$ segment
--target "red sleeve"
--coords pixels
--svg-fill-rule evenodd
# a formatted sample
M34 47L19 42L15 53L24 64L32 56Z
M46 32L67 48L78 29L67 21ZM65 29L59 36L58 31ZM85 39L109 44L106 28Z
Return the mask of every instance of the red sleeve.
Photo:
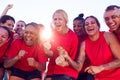
M11 45L10 47L6 53L6 57L12 58L16 56L18 53L20 49L20 47L21 43L22 45L21 40L15 40Z

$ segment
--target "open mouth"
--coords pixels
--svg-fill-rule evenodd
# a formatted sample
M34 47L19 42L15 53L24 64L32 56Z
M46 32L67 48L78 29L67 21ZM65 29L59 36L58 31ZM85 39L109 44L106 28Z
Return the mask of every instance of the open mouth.
M86 31L90 32L95 30L94 29L89 29Z
M34 41L30 38L27 38L25 39L26 45L31 45L33 42Z
M57 25L56 27L61 27L61 25Z

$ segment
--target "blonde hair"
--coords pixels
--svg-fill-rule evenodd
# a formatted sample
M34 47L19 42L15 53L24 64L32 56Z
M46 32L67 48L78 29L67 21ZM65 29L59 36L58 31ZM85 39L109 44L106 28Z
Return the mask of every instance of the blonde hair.
M59 13L63 16L67 23L68 23L68 17L67 13L63 10L61 9L59 9L55 11L53 15L53 17L54 19L54 15L57 13Z

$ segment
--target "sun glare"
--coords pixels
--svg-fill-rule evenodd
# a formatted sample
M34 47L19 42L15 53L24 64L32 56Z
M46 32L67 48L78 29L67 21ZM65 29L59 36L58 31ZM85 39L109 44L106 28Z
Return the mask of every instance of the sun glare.
M49 28L46 29L46 27L42 32L42 39L47 40L49 40L51 37L51 29Z

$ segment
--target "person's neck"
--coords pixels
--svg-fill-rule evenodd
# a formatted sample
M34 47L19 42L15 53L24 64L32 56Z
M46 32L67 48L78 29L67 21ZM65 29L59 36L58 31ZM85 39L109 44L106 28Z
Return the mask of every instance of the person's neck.
M116 35L119 34L120 34L120 25L119 28L115 31L114 31Z
M100 33L98 32L97 34L90 36L88 36L91 41L95 41L98 40Z
M67 34L69 32L69 28L67 27L65 27L63 31L59 33L62 34Z

